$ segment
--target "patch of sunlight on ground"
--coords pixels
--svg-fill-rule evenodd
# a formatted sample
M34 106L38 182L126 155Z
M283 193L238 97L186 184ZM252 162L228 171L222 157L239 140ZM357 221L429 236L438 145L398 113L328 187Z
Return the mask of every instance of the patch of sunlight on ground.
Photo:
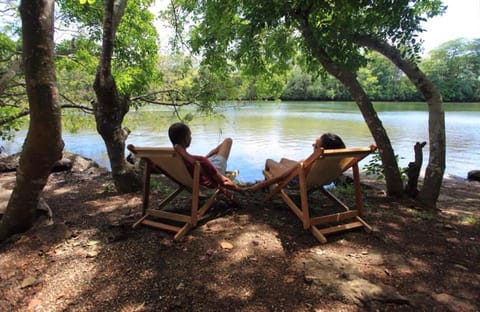
M59 188L52 190L52 194L55 195L62 195L64 194L76 192L75 190L74 192L74 187L62 187L60 188Z
M281 243L277 236L270 230L265 230L257 225L255 226L250 226L244 227L242 231L232 242L234 247L230 255L230 258L235 261L240 261L248 257L259 255L264 255L268 254L270 256L283 255L284 251Z

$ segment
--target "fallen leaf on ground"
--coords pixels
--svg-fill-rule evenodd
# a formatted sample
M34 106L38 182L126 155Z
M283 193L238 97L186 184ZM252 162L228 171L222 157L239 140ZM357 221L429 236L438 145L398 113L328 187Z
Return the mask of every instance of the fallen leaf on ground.
M220 244L223 249L233 249L233 245L231 243L224 241L220 243Z

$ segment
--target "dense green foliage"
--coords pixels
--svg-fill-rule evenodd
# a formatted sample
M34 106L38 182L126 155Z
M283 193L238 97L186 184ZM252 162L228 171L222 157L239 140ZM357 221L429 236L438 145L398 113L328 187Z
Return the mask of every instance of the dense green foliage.
M325 75L298 31L296 15L303 10L308 10L311 26L315 28L311 35L333 62L344 65L357 72L358 79L369 97L376 101L420 101L424 100L406 76L385 58L373 53L366 53L355 44L353 39L359 35L368 35L390 41L393 46L400 50L404 57L420 64L421 42L417 36L421 31L421 21L440 14L444 8L439 0L413 1L321 1L262 1L258 2L238 1L207 1L177 0L173 9L166 15L177 31L177 35L186 35L184 39L201 60L199 67L208 66L215 74L222 75L222 99L260 99L277 98L277 93L261 94L262 81L283 83L283 89L278 97L284 100L351 100L351 96L340 83ZM458 99L452 96L450 90L440 90L446 101ZM235 89L231 94L228 86L249 86ZM480 75L471 70L462 77ZM225 76L229 73L228 79L234 79L235 83L226 83ZM478 97L474 96L463 101L478 101ZM451 79L447 75L442 79Z
M285 75L271 73L268 78L263 75L253 76L243 71L237 72L214 79L212 73L210 83L211 99L220 100L260 100L279 99L292 101L297 100L329 100L352 100L350 95L342 84L332 77L327 75L314 75L304 70L299 65L292 65ZM457 39L443 44L430 52L428 57L423 58L419 65L438 87L445 101L449 102L480 102L480 39L471 40ZM371 99L375 101L421 101L425 100L409 80L397 67L384 57L375 52L366 54L367 63L358 70L358 79ZM198 68L206 68L195 64L189 56L188 62L182 62L182 73L178 70L180 58L177 54L176 59L164 57L162 72L169 77L168 81L176 81L178 87L190 98L196 94L193 90L199 91L198 85L194 88L194 81L198 82L198 78L193 78L199 74ZM171 84L172 89L176 84Z
M429 78L437 85L445 101L458 102L480 102L480 39L471 40L457 39L443 44L430 52L429 56L423 59L419 65ZM368 63L359 69L358 79L371 99L377 101L424 101L422 97L404 74L389 61L375 52L367 55ZM293 70L281 96L282 100L351 100L350 96L343 86L337 82L334 78L322 76L316 78L298 69Z
M221 100L267 100L271 99L294 100L338 100L342 101L351 100L351 96L340 82L331 76L323 75L313 75L296 65L292 65L285 75L271 73L268 78L262 75L254 76L242 71L222 76L221 80L210 72L210 99ZM429 56L422 59L419 65L439 88L445 101L460 102L480 102L480 48L479 39L474 40L458 39L443 44L430 52ZM367 61L366 65L359 68L358 79L371 99L375 101L423 101L424 99L405 75L387 59L375 52L371 52L366 57ZM163 57L162 67L161 71L167 76L166 80L172 88L177 87L190 98L194 97L200 91L198 82L199 68L205 68L193 62L191 57L177 57Z
M99 61L103 12L103 1L92 1L82 4L75 0L62 0L57 2L59 11L56 16L56 66L57 81L63 108L79 108L90 114L92 109L91 103L96 99L92 86ZM113 67L116 83L121 93L128 96L133 96L147 93L157 88L163 80L158 65L158 35L153 23L154 16L150 10L151 0L133 0L128 2L124 20L120 25L116 38ZM25 94L24 74L19 67L12 79L6 80L6 87L0 90L0 134L3 139L8 139L13 132L24 124L26 118L18 118L28 115L28 105ZM0 72L2 80L9 69L13 67L21 58L20 42L18 38L19 21L17 3L11 2L8 7L2 5L3 12L11 17L0 25ZM78 114L77 110L65 109L61 112L64 116L63 127L73 132L81 124L85 124L84 114ZM143 101L134 101L132 105L140 105ZM93 116L89 115L90 122L93 127Z
M342 84L330 76L322 74L312 74L306 69L304 56L298 55L298 38L287 35L286 30L287 24L281 25L272 20L257 21L253 18L257 12L244 12L251 15L253 23L247 24L236 19L234 11L229 11L226 2L224 14L231 14L233 23L224 37L236 37L254 31L255 23L268 23L264 32L241 43L236 50L230 49L225 58L215 58L208 63L202 57L199 61L187 55L175 54L159 57L157 34L152 22L154 17L148 9L151 1L130 1L123 20L118 31L113 68L116 81L121 92L133 97L162 89L161 95L155 98L162 103L175 102L200 103L200 110L206 113L213 112L214 106L205 104L223 100L351 100L351 96ZM58 2L61 13L57 22L61 29L75 29L76 36L57 42L56 51L57 55L56 66L59 90L63 107L80 106L90 107L90 103L95 97L92 86L98 61L99 45L101 35L102 1L89 2L81 6L77 0L63 0ZM459 39L442 44L419 63L421 68L439 88L445 101L480 101L480 39L472 40ZM359 60L358 79L371 99L377 101L423 101L422 97L401 71L377 53L366 53L364 62ZM28 109L24 90L23 75L20 70L10 82L0 90L0 136L5 140L24 124ZM18 23L4 23L0 33L0 70L2 76L20 60L20 51L18 39ZM213 49L222 47L221 37L211 29L211 33L194 32L191 40L195 51L210 54L213 50L201 46L201 36L209 34ZM78 126L77 112L64 109L64 127L73 132ZM12 9L10 21L14 21L15 13ZM207 14L217 14L213 7ZM242 62L247 58L255 62ZM134 106L143 101L133 101ZM218 24L224 19L217 18ZM397 35L399 42L403 39ZM339 26L341 21L337 15Z
M125 15L120 24L115 41L114 58L112 70L118 87L121 93L127 95L133 95L147 92L161 80L161 74L158 70L158 34L153 24L154 16L150 11L151 0L133 0L127 2L127 7L125 11ZM80 28L80 33L68 42L62 42L60 45L65 52L69 52L68 57L63 62L58 64L60 70L64 68L70 70L74 69L84 71L88 76L83 79L92 84L98 62L99 44L101 37L103 10L103 1L96 1L88 4L80 5L77 0L60 0L59 2L62 13L61 20L66 26Z
M438 87L445 101L457 101L461 102L480 101L480 38L473 40L460 39L455 40L444 43L439 47L430 53L430 57L423 61L420 66L430 78Z
M188 31L187 40L193 52L201 56L202 65L209 65L219 72L242 72L255 77L264 76L270 77L274 74L287 72L293 64L300 64L304 70L317 74L322 71L311 45L307 40L300 24L304 14L308 16L312 34L306 36L333 62L345 66L354 71L367 63L365 56L352 39L359 35L367 34L390 41L396 47L401 47L404 54L411 58L415 58L420 47L417 36L420 29L420 22L430 16L438 15L443 9L439 0L400 1L279 1L275 0L261 1L207 1L175 0L172 5L169 17L177 32ZM191 25L191 29L186 29L185 25Z
M25 87L23 76L19 77L16 73L20 71L21 57L19 43L9 38L6 33L0 33L0 138L3 140L10 139L14 131L19 129L24 125L24 120L18 117L25 116L28 109Z

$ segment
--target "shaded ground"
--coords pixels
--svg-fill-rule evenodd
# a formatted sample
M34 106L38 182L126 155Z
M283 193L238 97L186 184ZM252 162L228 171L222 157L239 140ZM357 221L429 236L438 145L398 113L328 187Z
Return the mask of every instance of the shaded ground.
M262 192L239 196L243 207L235 208L225 201L219 201L204 220L180 242L173 242L169 233L145 227L133 230L131 226L141 215L141 194L116 195L108 174L97 170L88 170L81 172L64 172L52 174L44 196L54 215L50 225L46 218L26 234L16 236L0 247L0 311L480 311L480 183L450 180L445 181L437 213L421 211L410 201L396 202L385 198L381 186L371 181L365 181L376 188L365 188L366 221L376 229L371 233L360 230L329 236L329 243L321 246L309 232L303 230L299 221L278 196L266 205L261 205ZM13 187L14 172L0 175L0 191ZM155 182L154 196L163 193L170 185ZM182 207L188 203L180 201L175 205ZM342 196L352 196L348 188Z

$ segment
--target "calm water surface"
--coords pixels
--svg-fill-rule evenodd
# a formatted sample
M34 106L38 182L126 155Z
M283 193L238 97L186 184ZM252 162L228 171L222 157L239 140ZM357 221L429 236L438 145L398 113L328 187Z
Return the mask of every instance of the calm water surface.
M213 118L196 118L190 125L192 132L192 142L189 152L197 154L205 154L226 137L233 137L234 143L227 168L240 170L239 181L250 182L263 179L261 172L266 158L278 159L284 157L299 160L308 156L312 151L312 144L317 136L325 132L333 132L341 136L348 147L364 147L375 143L355 103L349 102L261 102L256 102L225 104L221 109L222 116ZM447 144L447 159L446 174L465 177L468 171L480 168L480 103L445 103ZM401 157L399 165L404 166L414 159L413 145L418 141L428 141L428 112L424 103L376 103L375 106L382 122L387 131L395 151ZM126 143L140 146L170 146L167 134L168 125L175 121L170 112L152 108L141 112L131 113L131 119L125 123L132 131ZM109 167L108 159L103 141L93 128L74 134L64 133L66 149L93 159L101 165ZM14 142L2 142L9 153L17 152L24 140L24 131L17 136ZM428 143L424 150L424 166L428 161ZM361 163L361 167L368 162L367 158Z

